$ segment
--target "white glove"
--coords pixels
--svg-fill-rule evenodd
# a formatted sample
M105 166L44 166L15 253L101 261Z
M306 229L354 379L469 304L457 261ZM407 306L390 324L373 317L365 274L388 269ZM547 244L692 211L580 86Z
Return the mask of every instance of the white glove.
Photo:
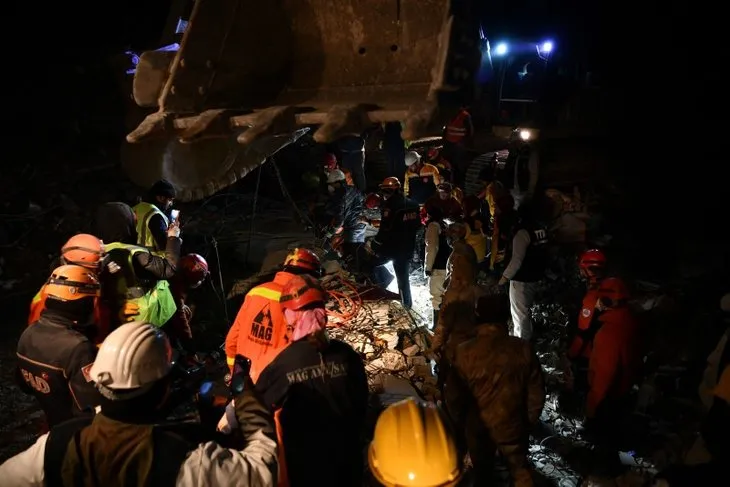
M235 413L235 398L226 407L225 412L219 421L217 427L217 431L227 435L227 434L231 434L234 428L238 428L238 424Z

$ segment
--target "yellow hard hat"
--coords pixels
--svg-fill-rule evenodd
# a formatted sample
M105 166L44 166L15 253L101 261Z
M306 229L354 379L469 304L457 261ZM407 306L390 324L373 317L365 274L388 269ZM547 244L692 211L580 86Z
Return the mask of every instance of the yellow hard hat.
M410 398L389 406L380 416L376 424L374 436L368 451L368 459L371 471L379 483L387 487L448 487L456 485L462 475L460 455L457 450L453 436L446 426L437 405Z

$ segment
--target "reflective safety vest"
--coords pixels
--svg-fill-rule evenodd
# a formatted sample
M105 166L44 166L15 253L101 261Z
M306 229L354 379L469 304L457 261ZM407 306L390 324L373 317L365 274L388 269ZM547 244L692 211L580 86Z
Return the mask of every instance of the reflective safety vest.
M169 218L153 204L145 202L140 202L132 208L136 218L137 245L156 251L164 251L165 249L160 249L152 233L149 229L149 222L152 217L157 214L161 215L166 225L169 225Z
M455 144L461 143L467 135L466 120L471 116L467 111L463 110L446 125L445 140Z
M284 314L279 302L283 288L295 275L287 272L278 272L273 281L256 286L248 292L235 320L226 337L225 347L228 365L232 368L237 354L243 355L251 360L250 375L255 383L260 374L288 344L287 335L287 325Z
M110 303L112 308L112 319L119 319L119 313L126 302L136 305L139 309L138 313L130 318L135 321L143 321L157 327L161 327L167 323L177 310L177 305L170 289L169 282L163 279L150 282L144 282L139 279L134 270L133 257L140 252L151 252L147 248L121 243L105 244L105 250L111 262L115 263L120 268L114 273L108 268L102 276L102 299Z
M418 204L424 204L429 198L435 194L437 185L441 183L441 179L438 169L434 166L425 162L417 173L409 169L406 172L404 180L404 194Z

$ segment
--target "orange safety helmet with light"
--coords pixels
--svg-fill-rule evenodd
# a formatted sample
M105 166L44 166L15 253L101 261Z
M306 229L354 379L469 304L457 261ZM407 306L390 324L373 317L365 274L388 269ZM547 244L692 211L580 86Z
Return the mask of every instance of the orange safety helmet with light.
M61 255L65 264L70 264L77 265L91 269L98 269L104 253L103 244L101 240L94 235L86 234L77 234L70 238L63 246L61 250Z
M457 485L462 475L461 459L454 438L437 406L414 398L409 398L392 405L382 412L376 423L373 439L368 450L368 460L371 471L379 483L386 487L451 487Z
M324 306L326 299L326 293L318 281L312 277L307 275L299 275L294 277L283 287L280 303L283 309L289 309L295 311L308 307L310 308L319 305Z
M205 258L198 254L193 253L183 256L180 260L179 266L183 277L187 286L193 289L199 287L202 283L209 275L209 267Z
M397 190L401 188L401 184L398 178L390 176L392 177L386 177L383 181L379 186L381 190Z
M322 268L320 259L313 251L302 248L295 248L286 258L284 262L284 269L288 271L302 271L319 276L322 272Z
M48 280L45 287L46 298L66 302L78 300L91 297L98 297L100 292L100 286L96 275L88 269L77 265L70 265L66 264L59 267L54 270Z
M378 209L382 203L382 198L378 194L374 193L369 193L365 199L365 206L369 209Z

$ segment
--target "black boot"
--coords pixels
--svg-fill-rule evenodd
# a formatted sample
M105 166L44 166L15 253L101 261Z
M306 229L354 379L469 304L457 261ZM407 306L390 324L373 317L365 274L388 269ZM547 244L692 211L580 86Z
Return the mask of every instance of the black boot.
M435 328L438 323L439 315L439 311L441 310L435 309L433 311L433 324L431 329L435 329Z

